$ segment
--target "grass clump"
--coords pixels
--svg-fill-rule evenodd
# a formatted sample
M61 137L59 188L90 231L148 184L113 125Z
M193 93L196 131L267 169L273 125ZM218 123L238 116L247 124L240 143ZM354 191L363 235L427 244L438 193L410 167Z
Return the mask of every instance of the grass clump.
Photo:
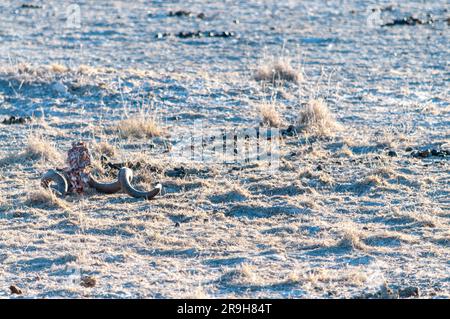
M309 101L306 105L300 112L297 123L297 131L303 131L321 136L332 136L336 131L340 129L340 125L336 121L334 117L328 107L325 101L321 99L314 99Z
M261 119L262 124L270 127L274 127L278 128L278 127L282 126L283 122L275 104L273 103L264 103L259 106L259 111Z
M259 81L274 82L278 82L283 81L297 83L301 82L303 79L302 73L298 70L294 68L291 64L290 60L285 58L278 58L269 62L261 64L257 69L254 76L255 80Z
M162 135L162 130L154 119L145 115L140 117L132 117L121 120L117 125L117 129L121 138L149 138L158 137Z

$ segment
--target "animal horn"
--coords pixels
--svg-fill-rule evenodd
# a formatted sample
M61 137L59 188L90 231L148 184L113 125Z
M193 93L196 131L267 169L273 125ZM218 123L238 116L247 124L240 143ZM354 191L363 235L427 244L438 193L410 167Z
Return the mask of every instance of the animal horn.
M152 190L147 192L145 191L140 191L131 186L131 181L133 177L133 173L131 169L124 167L120 169L119 174L119 181L122 187L122 190L126 192L129 195L136 198L144 198L149 200L151 199L160 193L162 187L160 183Z
M114 182L106 183L101 183L97 181L90 175L89 176L89 180L88 182L90 187L91 187L102 193L111 194L115 193L121 190L121 184L118 180Z
M57 171L53 169L51 169L44 174L41 179L41 185L46 188L49 188L52 183L57 184L50 187L57 192L61 196L65 196L67 193L69 188L67 180L62 174Z

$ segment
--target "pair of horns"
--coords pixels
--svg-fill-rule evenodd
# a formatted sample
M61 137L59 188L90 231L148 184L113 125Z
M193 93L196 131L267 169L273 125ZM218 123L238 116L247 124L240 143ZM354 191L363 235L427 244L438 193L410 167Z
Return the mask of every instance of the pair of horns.
M89 185L94 188L98 191L104 193L110 194L115 193L121 190L131 196L135 198L140 198L151 199L160 193L162 187L159 183L155 188L150 191L142 191L138 190L131 185L131 182L133 177L133 173L131 169L123 167L119 170L118 180L113 182L107 183L101 183L96 181L91 175L89 181Z
M89 176L89 185L98 191L107 194L111 194L122 191L135 198L140 198L151 199L160 193L162 187L159 183L155 188L150 191L142 191L138 190L131 185L133 174L132 170L123 166L119 171L118 180L110 183L101 183L97 181L91 176ZM45 173L41 180L42 185L47 188L51 187L58 195L63 196L67 194L69 189L69 185L66 177L61 173L53 169L52 169Z
M41 183L43 187L48 188L52 188L57 194L58 195L62 197L66 195L68 193L69 189L69 184L66 177L65 177L63 173L58 172L57 170L51 169L44 174L41 179Z

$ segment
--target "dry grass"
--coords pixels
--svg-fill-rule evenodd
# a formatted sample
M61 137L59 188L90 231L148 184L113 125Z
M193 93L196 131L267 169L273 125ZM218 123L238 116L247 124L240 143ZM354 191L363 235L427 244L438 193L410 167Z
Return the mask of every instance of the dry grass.
M28 136L26 144L23 151L18 153L11 154L7 156L0 160L0 166L10 165L23 162L24 161L30 161L42 160L47 161L53 163L63 163L63 157L59 151L52 145L53 144L41 135L32 133Z
M118 154L118 150L116 146L109 143L105 141L100 141L102 142L95 142L91 144L91 148L93 155L97 155L99 156L104 155L108 157L114 157Z
M30 159L37 160L42 159L48 161L52 161L54 162L61 161L62 157L61 153L53 146L51 142L46 139L41 135L31 134L27 140L27 145L24 151L23 156Z
M338 241L336 246L343 248L356 249L364 251L368 250L369 248L363 241L363 234L358 230L357 226L351 223L344 223L338 227L341 228L341 239Z
M260 81L276 82L283 81L298 83L302 81L303 77L301 72L292 67L290 60L285 58L277 58L270 62L261 64L256 71L254 76L255 80Z
M257 273L257 267L249 263L245 263L238 266L233 270L226 273L222 276L222 281L228 282L234 285L240 286L241 285L246 286L257 285L262 283L261 279Z
M343 270L315 268L312 269L294 272L289 273L285 280L285 283L293 285L301 284L305 288L318 288L322 286L329 287L333 286L335 284L341 284L346 283L352 286L361 286L365 284L369 278L368 277L364 269L360 269L356 267L350 268Z
M55 73L65 73L69 71L69 70L66 66L59 64L51 64L50 66L50 70Z
M37 188L28 191L26 200L25 201L25 205L33 207L44 208L58 208L69 209L66 203L55 195L50 189L41 188Z
M297 131L303 131L321 136L333 136L336 131L340 129L340 125L336 121L334 117L328 107L325 101L321 99L314 99L309 101L305 107L301 111L297 123Z
M282 119L278 111L278 106L274 103L264 103L259 106L259 111L261 118L261 122L265 125L272 127L280 127L283 123Z
M142 115L142 116L128 118L120 121L117 126L117 129L121 138L148 138L157 137L162 135L162 129L158 125L156 121L152 117Z

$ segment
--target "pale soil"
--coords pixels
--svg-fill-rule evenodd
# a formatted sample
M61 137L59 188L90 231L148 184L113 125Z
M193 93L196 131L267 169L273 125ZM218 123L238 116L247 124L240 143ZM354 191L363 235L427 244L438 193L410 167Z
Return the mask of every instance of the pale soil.
M450 148L449 41L446 1L418 2L336 1L293 1L199 2L145 4L141 1L78 1L81 9L81 29L65 29L64 8L60 1L49 1L40 9L21 9L21 1L3 1L0 5L0 120L10 115L35 116L31 125L0 125L0 297L10 297L9 285L17 285L27 298L40 297L183 298L206 297L347 298L376 296L386 286L395 291L409 286L418 287L423 298L448 298L450 294L450 178L448 157L415 158L405 149ZM178 162L168 152L179 136L190 131L195 120L201 119L207 130L256 127L261 119L260 108L274 98L284 128L295 123L306 102L313 98L324 98L338 124L324 134L309 132L280 140L280 169L271 175L260 162L243 165ZM60 167L72 140L89 140L99 173L99 154L114 148L114 161L142 161L158 168L155 173L146 168L135 171L138 185L146 189L160 181L164 186L162 195L150 202L119 194L104 196L93 191L59 200L41 192L38 179L49 168ZM272 85L254 80L257 67L278 57L289 57L294 70L303 72L303 81ZM116 127L125 116L138 117L143 114L156 119L164 134L160 137L124 139ZM394 11L381 13L383 19L430 13L439 21L431 25L403 26L384 28L366 23L372 8L381 8L393 3ZM201 31L235 31L236 38L181 39L176 37L154 39L157 32ZM206 13L207 19L167 17L167 11L182 9ZM82 276L95 277L96 287L88 288L79 285ZM173 169L183 165L189 173L183 177L173 176ZM398 152L396 157L387 156L389 149Z

